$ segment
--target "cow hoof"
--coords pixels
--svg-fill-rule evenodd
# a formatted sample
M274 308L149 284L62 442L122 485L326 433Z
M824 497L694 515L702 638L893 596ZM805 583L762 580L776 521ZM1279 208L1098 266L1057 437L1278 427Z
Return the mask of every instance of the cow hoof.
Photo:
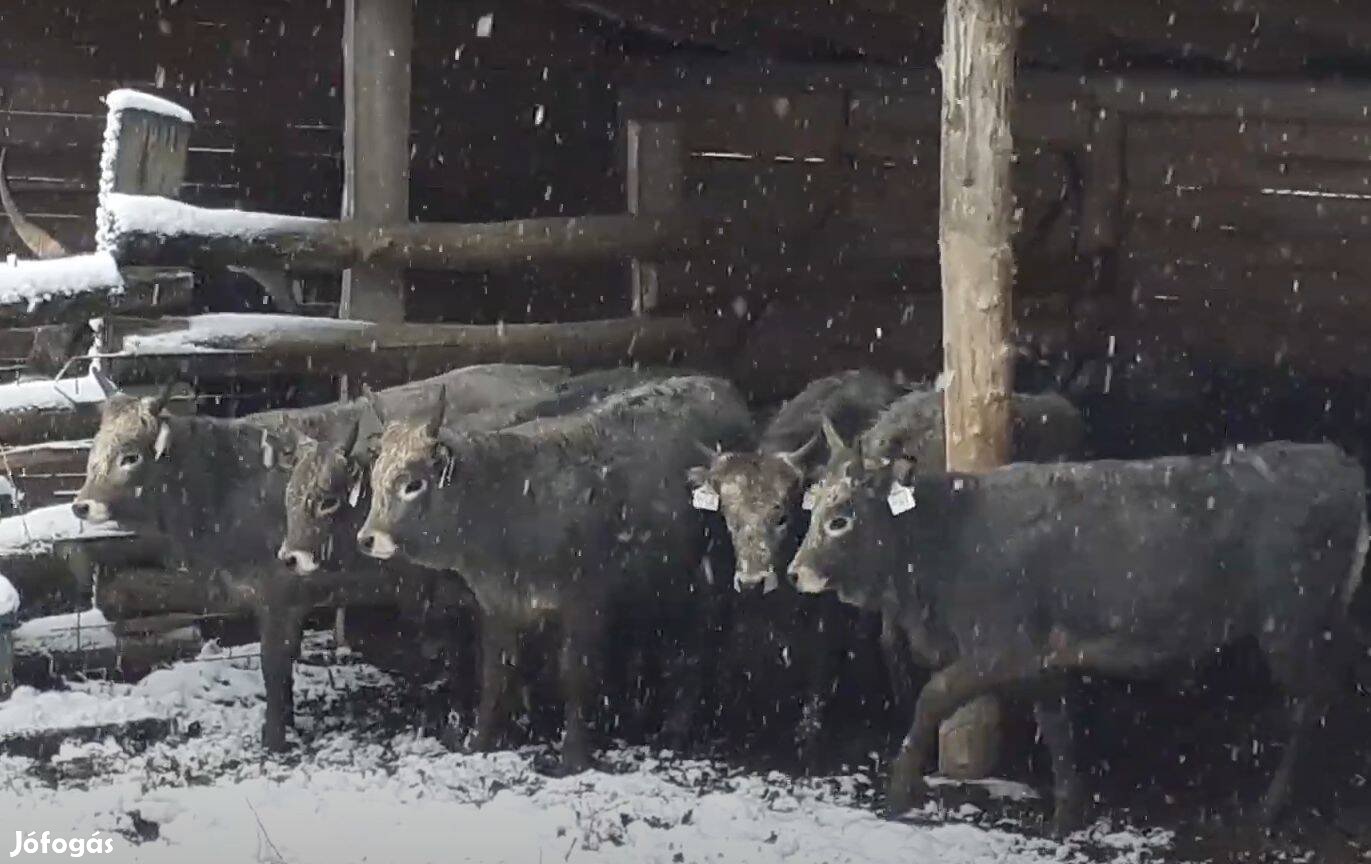
M534 758L533 763L534 770L541 775L554 778L559 778L573 776L598 767L598 763L593 759L587 757L583 760L562 758L550 753L545 753Z
M906 814L925 798L927 793L926 785L919 781L914 783L892 783L888 791L884 814L886 819L897 819Z
M454 753L470 753L474 749L470 746L472 738L466 731L455 725L446 725L440 732L438 737L441 744L447 751Z
M1076 805L1066 805L1059 803L1056 807L1049 828L1051 836L1057 839L1062 839L1083 829L1088 825L1088 819L1084 807Z

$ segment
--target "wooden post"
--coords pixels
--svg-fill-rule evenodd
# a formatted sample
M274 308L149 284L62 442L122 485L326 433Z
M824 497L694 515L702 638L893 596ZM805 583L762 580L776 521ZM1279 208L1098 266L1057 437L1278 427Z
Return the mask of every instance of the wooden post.
M185 108L161 98L129 90L115 90L104 97L109 107L100 164L99 205L97 213L97 244L102 251L109 248L117 226L116 217L106 207L106 199L112 193L158 196L177 199L185 177L190 133L193 127L193 117Z
M680 207L683 193L684 151L680 126L674 122L650 122L630 120L626 123L627 176L626 181L629 214L653 215L670 213ZM632 311L634 315L646 315L658 305L660 297L660 264L634 258L631 265L631 291Z
M342 218L366 227L409 222L411 59L415 0L346 0L344 35L344 185ZM385 322L403 321L404 270L396 265L362 262L344 273L339 317Z
M1017 0L947 0L941 65L943 93L942 109L940 246L943 299L943 333L947 464L950 470L980 472L1005 463L1010 455L1010 397L1012 390L1012 283L1014 266L1011 241L1015 226L1011 173L1013 146L1010 124L1018 24ZM986 776L994 767L999 747L999 708L992 698L971 703L945 722L940 732L940 769L949 776L965 778Z

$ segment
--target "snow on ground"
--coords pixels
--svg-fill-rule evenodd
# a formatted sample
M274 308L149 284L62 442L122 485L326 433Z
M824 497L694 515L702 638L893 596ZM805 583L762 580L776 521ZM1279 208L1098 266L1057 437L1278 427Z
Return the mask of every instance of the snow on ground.
M54 542L72 539L95 539L133 536L131 532L122 529L113 523L94 525L76 518L68 505L58 504L35 509L25 514L0 519L0 556L29 555L45 554L51 551Z
M6 816L0 854L8 853L16 831L51 831L53 837L112 838L114 862L304 862L406 864L425 862L759 862L989 864L1105 861L1132 864L1160 861L1167 851L1169 835L1098 828L1063 845L1014 833L968 804L952 815L930 805L914 821L894 823L881 820L869 807L871 780L862 775L796 780L777 774L759 775L635 747L604 753L605 770L557 780L535 771L537 748L486 755L458 755L381 716L398 699L399 685L344 651L334 658L326 637L312 634L295 681L301 743L293 754L269 757L258 745L263 689L253 646L224 650L210 645L199 658L155 673L135 685L75 681L63 694L22 690L0 708L0 739L26 730L151 718L172 720L171 737L150 744L112 738L64 745L50 761L0 755L0 812Z
M183 107L164 98L130 89L116 89L103 98L110 111L117 112L128 110L135 110L164 115L188 123L193 123L194 119L190 111Z
M128 335L123 339L122 353L133 355L211 353L225 350L238 351L247 350L280 336L293 335L302 338L336 339L363 332L374 325L369 322L267 313L210 313L189 318L186 329Z
M93 291L99 291L112 294L122 292L124 284L113 257L103 252L44 260L27 260L0 264L0 305L24 304L30 312L42 301L58 296L71 296Z

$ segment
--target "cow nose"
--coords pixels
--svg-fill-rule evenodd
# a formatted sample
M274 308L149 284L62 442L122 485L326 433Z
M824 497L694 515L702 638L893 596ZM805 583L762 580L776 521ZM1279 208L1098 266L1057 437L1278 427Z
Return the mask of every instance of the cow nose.
M787 570L787 577L789 582L794 586L798 587L799 577L799 570L793 567Z
M366 534L359 535L358 541L360 546L364 552L369 552L373 550L375 545L375 535L368 533Z
M278 558L292 571L298 570L300 563L300 557L295 551L283 548L278 553Z
M88 502L82 501L77 501L72 503L71 508L74 515L79 519L86 519L90 513L90 506Z

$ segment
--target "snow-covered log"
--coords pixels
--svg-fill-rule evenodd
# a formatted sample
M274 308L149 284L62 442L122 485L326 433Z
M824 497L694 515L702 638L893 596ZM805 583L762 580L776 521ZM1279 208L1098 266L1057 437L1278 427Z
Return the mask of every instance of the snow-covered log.
M115 319L108 322L107 345L118 354L105 360L109 376L122 385L201 375L208 377L278 373L357 374L369 380L403 380L473 363L502 362L563 364L578 368L609 366L632 362L658 364L684 360L706 367L730 358L741 335L736 324L727 321L699 323L684 318L616 319L548 324L472 325L440 324L385 324L294 316L225 313L147 322Z
M98 246L105 248L110 221L105 204L110 194L123 193L177 197L185 176L190 132L194 121L189 111L165 99L132 90L114 90L105 97L108 110L100 163L99 208L96 221Z
M189 270L151 267L132 267L121 270L107 252L53 259L16 261L0 264L0 326L28 327L57 322L79 321L107 313L126 313L183 307L189 302L194 283L193 274Z
M100 407L106 396L93 376L57 380L35 379L0 385L0 440L6 447L47 441L89 438L98 427Z
M709 233L700 220L677 214L647 216L607 215L529 219L490 223L415 223L368 229L340 221L243 211L201 208L164 198L115 194L106 196L101 209L106 225L104 245L121 264L205 267L243 266L286 267L294 271L337 272L359 262L371 261L438 270L483 270L555 261L570 262L622 257L649 258L699 247Z

